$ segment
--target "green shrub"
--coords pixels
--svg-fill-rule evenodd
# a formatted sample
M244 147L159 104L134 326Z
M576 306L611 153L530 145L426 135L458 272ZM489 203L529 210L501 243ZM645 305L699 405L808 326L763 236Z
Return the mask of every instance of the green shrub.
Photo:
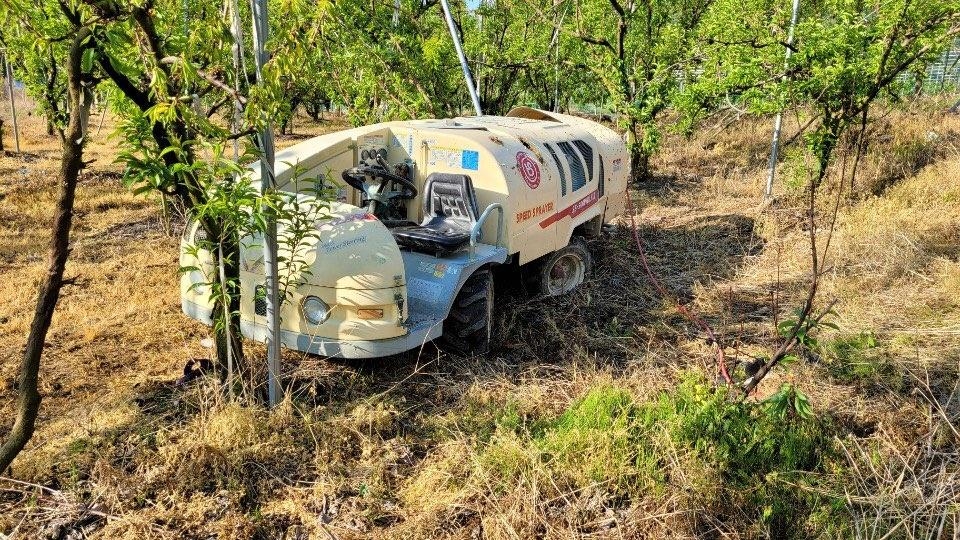
M765 402L741 401L724 389L716 389L697 376L689 376L675 389L650 402L637 402L629 390L612 385L596 386L554 418L524 419L509 407L488 417L495 419L492 437L480 443L478 463L488 479L499 480L498 492L505 492L519 485L553 486L560 493L600 486L615 500L624 501L681 492L722 520L738 516L757 528L752 533L783 538L808 536L808 520L818 528L838 513L829 501L802 486L814 477L807 472L824 472L833 454L831 421L812 416L804 395L789 384ZM674 467L679 463L682 475Z
M822 471L824 463L832 454L831 427L829 421L812 417L805 409L805 397L789 384L765 402L730 400L725 389L715 389L698 379L692 378L683 382L674 393L661 395L657 405L659 422L668 426L675 445L694 449L700 459L719 471L719 480L722 484L722 499L702 501L722 515L728 513L731 507L755 520L763 527L765 533L778 538L805 536L802 517L810 515L822 502L816 495L795 486L804 482L804 472Z

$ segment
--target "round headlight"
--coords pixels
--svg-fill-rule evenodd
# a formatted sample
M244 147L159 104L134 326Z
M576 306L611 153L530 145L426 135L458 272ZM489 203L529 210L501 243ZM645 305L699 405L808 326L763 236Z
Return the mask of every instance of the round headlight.
M302 303L302 310L304 319L309 323L314 325L318 325L322 323L329 317L330 313L329 306L316 296L307 296Z

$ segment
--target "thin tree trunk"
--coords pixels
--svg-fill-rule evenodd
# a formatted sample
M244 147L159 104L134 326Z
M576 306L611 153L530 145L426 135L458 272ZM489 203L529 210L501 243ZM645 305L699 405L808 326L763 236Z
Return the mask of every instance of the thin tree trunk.
M631 119L627 131L627 140L631 155L631 169L634 179L638 182L649 180L650 175L649 166L649 155L642 147L638 132L639 126L637 120Z
M129 77L115 66L109 56L103 55L98 60L98 64L117 87L142 111L146 111L157 103L155 95L147 90L139 87L137 77ZM173 146L172 140L188 140L188 122L181 117L169 123L154 122L151 128L151 135L159 148L164 149ZM175 200L189 210L205 202L206 192L195 177L187 173L175 183ZM151 13L140 8L134 8L129 15L145 35L158 59L166 55L162 46L163 41L157 32ZM231 341L234 345L234 365L241 365L242 360L241 335L239 329L239 294L236 299L231 301L231 311L235 314L229 327L233 333ZM188 151L182 155L176 152L165 153L162 158L167 167L173 167L179 163L193 164L194 156L187 145ZM218 360L221 364L225 361L226 325L214 324ZM213 220L205 219L200 223L211 239L219 237L220 225ZM239 262L226 266L227 281L239 279ZM238 259L239 249L238 242L231 247L223 246L228 259ZM173 96L181 91L172 79L168 79L168 92ZM215 321L223 309L215 308ZM219 275L215 274L214 281L219 281Z
M215 338L218 366L222 374L227 367L227 347L231 346L231 356L234 369L243 370L246 366L244 361L240 323L241 296L238 284L240 279L239 252L239 242L234 238L226 238L221 243L224 256L223 265L226 283L220 284L230 290L228 311L230 314L229 321L224 321L219 325L215 324ZM214 320L223 319L222 299L218 298L215 302ZM214 252L216 263L219 267L220 260ZM229 336L227 329L229 325Z
M83 111L89 108L82 103L81 58L87 46L84 42L89 34L89 29L83 28L77 32L69 52L67 74L70 105L70 118L68 128L62 139L63 143L60 177L60 192L53 224L47 274L40 287L35 312L22 357L19 379L19 399L17 412L13 427L0 448L0 472L5 471L33 435L41 401L41 396L38 389L39 371L44 344L58 301L63 281L64 270L70 250L69 243L76 187L82 164L83 139L82 134Z
M221 238L220 244L224 255L223 267L226 280L221 286L227 288L229 301L228 311L231 315L229 321L225 320L222 295L215 297L212 315L217 369L222 378L227 372L227 346L232 344L231 353L234 369L241 370L245 369L240 324L240 303L241 297L238 284L240 279L239 250L239 240L234 236L222 234L222 224L210 219L201 219L200 225L210 238ZM220 267L219 251L215 245L209 247L214 269ZM216 272L210 281L220 282L220 274Z

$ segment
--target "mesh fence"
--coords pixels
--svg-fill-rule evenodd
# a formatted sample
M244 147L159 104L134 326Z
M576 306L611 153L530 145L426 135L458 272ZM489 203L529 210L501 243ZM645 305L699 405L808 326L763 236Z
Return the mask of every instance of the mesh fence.
M904 93L931 93L954 92L960 89L960 38L956 38L950 47L943 51L937 60L926 66L924 71L902 74L900 80ZM918 88L918 84L923 85Z
M928 70L926 84L941 87L948 84L956 88L960 83L960 39L956 39L953 43L952 47L944 52L938 62L930 66Z

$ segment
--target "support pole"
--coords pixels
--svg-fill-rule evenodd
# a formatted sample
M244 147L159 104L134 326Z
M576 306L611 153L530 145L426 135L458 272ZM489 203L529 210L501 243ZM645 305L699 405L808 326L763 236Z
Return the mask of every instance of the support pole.
M12 115L13 127L15 139L15 149L18 154L21 153L19 135L17 116L14 94L13 74L11 65L9 59L9 55L8 51L4 51L5 69L8 86L8 90L10 103L10 107Z
M440 0L446 22L458 56L475 111L477 116L483 116L483 114L477 93L476 87L473 81L468 63L460 42L459 36L456 29L447 0Z
M231 323L230 308L230 302L226 293L227 287L226 283L224 256L222 243L222 239L218 246L218 259L219 277L223 293L222 299L224 319L228 327ZM234 388L233 379L234 371L233 352L232 331L226 331L227 345L226 349L227 361L227 375L228 395L233 402L234 394Z
M264 234L264 253L266 276L266 308L267 330L266 343L268 367L268 393L270 407L276 406L280 398L279 376L280 370L280 332L277 228L276 217L272 210L264 207L266 227ZM255 69L258 84L263 84L263 76L262 69L268 58L264 46L269 34L267 0L252 0L253 8L253 34ZM261 154L260 165L261 194L275 192L274 159L274 146L272 122L266 117L264 127L257 137Z
M776 116L773 130L771 152L768 165L768 173L764 197L769 200L772 196L772 191L778 157L779 145L782 122L782 111L779 111ZM794 38L794 32L797 21L799 8L799 0L793 0L791 21L788 33L785 57L785 71L789 66L789 60L792 54L792 46Z
M243 53L243 37L242 24L237 0L229 0L228 8L229 12L231 33L233 40L232 52L234 72L234 89L236 97L240 95L241 85L241 77L246 77L246 65ZM234 133L239 132L243 117L243 105L235 96L234 102L234 109L232 121L232 129ZM239 139L235 138L233 144L234 160L239 160L240 144Z
M555 80L554 95L552 111L554 112L558 112L559 104L559 82L560 76L559 63L560 33L567 10L566 6L557 24L554 28L550 44L548 47L548 55L550 48L556 47L554 50L554 62Z

